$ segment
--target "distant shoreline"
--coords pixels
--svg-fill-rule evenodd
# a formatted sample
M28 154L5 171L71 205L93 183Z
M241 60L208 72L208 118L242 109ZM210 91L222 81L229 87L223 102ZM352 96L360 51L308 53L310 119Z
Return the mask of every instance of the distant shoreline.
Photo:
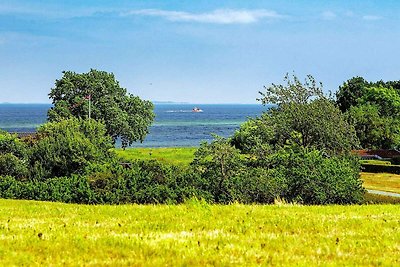
M171 102L165 101L167 102L158 101L154 101L153 104L158 105L261 105L261 103L198 103L180 102ZM50 103L16 103L6 102L2 102L0 105L44 105L51 106L54 104Z

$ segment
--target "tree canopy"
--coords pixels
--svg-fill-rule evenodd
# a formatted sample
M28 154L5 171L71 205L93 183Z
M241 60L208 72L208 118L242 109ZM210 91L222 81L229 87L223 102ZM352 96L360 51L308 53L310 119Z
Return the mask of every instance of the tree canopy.
M345 117L340 111L332 99L324 95L322 89L322 85L317 83L314 78L309 75L303 83L294 75L291 77L287 74L284 79L285 84L281 85L272 84L271 86L265 88L265 92L260 92L262 98L260 99L263 104L275 104L275 106L265 113L259 118L243 125L233 138L233 143L238 147L243 147L247 148L252 147L256 150L268 144L276 149L290 143L295 143L303 147L313 147L317 149L323 150L331 154L346 153L359 144L355 132L354 127L347 122Z
M349 122L355 127L358 139L359 138L361 147L368 149L379 149L399 148L400 144L400 81L386 81L369 82L361 77L353 77L347 81L341 86L336 94L337 98L336 102L343 112L345 112Z
M89 117L89 112L91 118L102 122L106 125L107 134L111 136L114 142L121 137L122 147L126 147L136 141L143 141L154 118L153 105L150 101L143 100L138 97L128 93L126 89L121 87L112 73L92 69L87 73L77 73L70 71L64 71L62 78L55 81L55 87L50 90L49 97L54 105L48 112L48 121L59 121L73 117L81 118L85 118Z

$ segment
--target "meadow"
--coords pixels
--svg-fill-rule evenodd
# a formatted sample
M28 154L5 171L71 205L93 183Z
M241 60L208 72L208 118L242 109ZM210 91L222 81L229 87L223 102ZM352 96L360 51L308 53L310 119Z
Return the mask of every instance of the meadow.
M400 264L400 209L394 205L313 206L303 206L280 203L273 205L209 205L201 201L191 200L182 205L141 205L99 206L12 200L0 200L0 265L6 266L77 265L160 266L198 266L211 265L230 266L275 265L306 266L313 265L336 266L368 265L373 266L395 266Z
M115 149L115 153L121 158L125 161L140 159L143 160L157 160L163 163L169 164L173 164L182 166L189 165L194 158L194 154L197 148L193 147L172 147L170 148L139 148L119 149Z
M365 188L376 190L391 192L396 193L400 193L400 175L396 174L386 173L370 173L365 172L361 173L361 179L362 179L364 183L363 184Z

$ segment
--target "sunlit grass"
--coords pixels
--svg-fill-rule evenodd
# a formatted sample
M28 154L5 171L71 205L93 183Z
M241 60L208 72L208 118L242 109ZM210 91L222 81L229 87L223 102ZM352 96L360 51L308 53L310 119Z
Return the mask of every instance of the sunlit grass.
M400 193L400 175L396 174L384 173L370 173L362 172L361 174L361 178L364 182L363 184L365 188L370 189L390 192L399 193Z
M147 160L155 159L164 163L177 165L186 166L190 164L194 157L194 153L197 148L193 147L184 148L180 147L174 148L129 148L124 150L120 149L115 150L118 156L127 161L136 159Z
M390 161L380 160L360 160L361 163L364 164L382 165L391 165L391 162Z
M337 265L341 266L370 265L396 266L400 264L400 210L398 206L384 205L345 206L247 205L210 205L197 201L192 201L184 205L174 205L144 206L140 205L96 206L9 200L0 200L0 262L2 266L19 265L32 266L71 265L180 266L219 265L228 266L275 265L300 266L318 265L322 266Z

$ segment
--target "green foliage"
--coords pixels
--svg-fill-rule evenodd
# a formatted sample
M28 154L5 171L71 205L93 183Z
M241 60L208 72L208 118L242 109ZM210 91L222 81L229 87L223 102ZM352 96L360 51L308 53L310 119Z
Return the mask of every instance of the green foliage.
M337 93L337 103L341 110L346 113L349 121L355 127L357 135L360 141L361 147L368 149L382 148L380 149L398 148L400 144L400 90L400 81L392 81L386 82L382 81L374 82L368 82L360 77L354 77L343 84L339 89Z
M400 198L398 197L393 197L389 196L366 193L364 203L369 204L400 204Z
M232 186L238 178L234 176L240 176L244 171L244 164L240 154L240 151L232 146L228 140L224 138L216 136L214 141L209 144L207 142L203 142L195 153L195 157L191 165L197 173L198 172L203 178L204 183L202 186L203 190L210 192L216 203L228 203L236 199L232 190Z
M68 176L74 173L80 173L91 163L108 161L112 156L110 150L112 146L110 137L106 135L106 130L103 124L92 120L88 120L71 118L63 121L49 123L45 124L38 129L39 140L33 144L30 160L30 164L32 167L32 178L43 179L54 177Z
M284 78L285 85L279 85L272 83L270 87L264 86L265 92L259 92L262 97L259 100L264 104L275 104L281 107L282 106L290 104L296 104L303 105L309 103L316 98L323 98L324 96L322 89L322 83L318 84L314 78L310 75L307 76L304 82L301 82L294 74L291 76L287 73Z
M275 200L284 197L284 193L287 189L287 179L284 175L284 173L277 169L269 169L258 167L252 167L248 166L245 171L236 176L232 177L231 190L232 200L242 203L258 203L269 204L274 203Z
M336 102L338 106L342 112L346 112L348 110L353 106L358 105L358 100L364 96L366 89L370 84L364 78L360 77L354 77L343 83L343 84L336 93Z
M26 145L18 138L16 134L11 134L7 132L3 131L0 130L0 154L3 154L10 153L14 155L19 158L26 158L28 153Z
M368 104L372 104L378 108L381 115L387 117L398 117L400 114L400 95L398 91L390 87L384 87L380 86L378 87L370 87L366 88L363 96L358 99L358 105Z
M385 173L400 174L400 165L391 165L373 164L362 164L362 169L364 172L377 173Z
M281 196L288 201L292 201L305 204L342 204L361 203L363 199L364 191L359 175L359 165L358 158L349 156L331 156L327 157L324 153L314 149L309 150L299 147L287 147L272 156L269 160L270 167L279 170L286 179L287 188Z
M381 116L380 107L376 105L368 104L363 104L361 105L351 107L346 114L350 123L354 125L358 137L363 148L374 149L388 149L397 148L400 144L400 120L393 116Z
M21 159L11 153L7 153L5 154L0 154L0 175L8 175L19 178L24 178L28 176L28 166L26 160Z
M96 202L93 198L93 194L85 177L74 175L70 177L63 177L47 179L46 181L36 181L32 180L28 181L19 181L10 176L0 177L0 198L26 199L29 200L56 201L70 203L85 203L92 204Z
M259 155L264 155L269 153L268 149L272 147L274 151L288 144L294 144L306 147L313 147L325 151L330 154L349 153L352 148L357 147L358 141L355 132L354 127L347 122L345 117L336 106L333 101L323 94L321 85L318 86L317 83L312 76L308 76L303 84L296 76L290 77L286 75L284 80L287 84L283 85L272 84L270 87L265 87L265 92L259 92L262 96L261 100L263 104L271 103L277 106L264 113L261 117L253 120L243 125L233 138L233 144L247 153L253 149L255 151L264 149L264 153L255 153Z
M27 162L28 156L28 149L22 141L18 139L17 135L8 133L0 130L0 175L9 175L20 178L25 178L28 174L28 166Z
M236 130L231 140L232 145L244 153L256 155L258 157L262 158L268 154L272 150L272 146L275 142L275 130L273 126L273 123L268 114L264 114L259 118L250 119L244 123L240 126L239 130Z
M87 118L89 114L89 104L92 119L104 121L108 133L114 141L120 137L122 142L122 146L125 147L136 141L143 141L148 132L148 128L154 119L153 104L149 101L142 100L138 97L128 93L126 89L120 87L118 82L112 73L92 69L87 73L80 74L69 71L63 72L63 77L55 82L55 86L51 91L49 95L55 106L48 111L48 119L51 121L58 121L73 117L82 118ZM88 99L89 97L91 102L89 103Z
M202 184L201 177L194 172L175 166L167 165L154 161L136 161L131 163L130 168L126 168L115 162L110 162L103 164L91 164L86 167L83 174L65 177L49 178L45 180L35 180L19 181L10 176L0 177L0 198L30 199L34 200L55 201L60 201L70 203L93 204L111 204L134 203L148 204L173 203L183 203L184 201L193 197L210 201L211 197L209 193L200 188Z

